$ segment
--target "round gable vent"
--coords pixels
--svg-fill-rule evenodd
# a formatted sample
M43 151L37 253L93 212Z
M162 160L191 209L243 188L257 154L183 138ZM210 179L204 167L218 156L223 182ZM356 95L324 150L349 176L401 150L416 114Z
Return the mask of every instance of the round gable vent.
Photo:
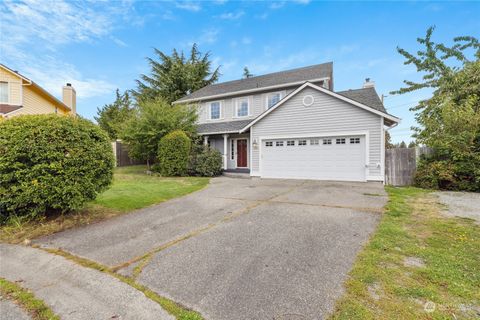
M314 102L314 97L311 95L307 95L303 97L303 105L307 107L312 105Z

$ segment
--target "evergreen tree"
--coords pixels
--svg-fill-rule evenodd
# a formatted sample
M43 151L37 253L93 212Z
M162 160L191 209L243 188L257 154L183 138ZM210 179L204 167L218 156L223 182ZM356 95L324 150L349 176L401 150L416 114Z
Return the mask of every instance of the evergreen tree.
M121 95L118 88L116 91L116 98L114 102L110 104L107 104L100 108L97 108L97 116L94 117L98 124L102 129L106 131L110 138L110 139L115 140L119 138L121 133L124 129L126 121L133 115L133 111L132 104L128 91L126 91Z
M386 149L390 149L395 147L394 145L391 141L391 136L389 132L390 131L385 131L385 147Z
M254 76L252 75L254 74L251 74L247 66L245 66L243 70L243 78L246 79Z
M210 53L202 54L194 43L187 58L181 50L180 54L176 49L173 49L172 54L168 55L158 49L154 49L157 59L151 58L147 58L151 69L150 75L141 75L140 80L136 80L137 84L137 89L131 91L138 102L143 101L154 100L160 98L166 102L170 103L190 93L213 83L217 81L220 74L219 67L212 71L212 63L210 59Z

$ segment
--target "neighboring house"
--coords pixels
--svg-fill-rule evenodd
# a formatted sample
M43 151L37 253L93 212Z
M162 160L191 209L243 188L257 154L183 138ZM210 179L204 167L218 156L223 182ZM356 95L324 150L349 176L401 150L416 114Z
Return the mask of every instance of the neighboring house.
M63 87L62 102L58 99L34 82L26 77L0 63L0 117L10 118L16 116L28 114L40 114L55 113L64 115L69 114L76 115L76 93L74 88L68 83Z
M333 63L317 65L207 86L174 102L196 105L198 109L199 119L198 131L206 143L216 148L223 154L225 170L249 171L251 176L258 176L268 178L286 178L353 181L384 181L385 129L397 125L400 119L387 113L374 88L373 82L367 81L361 89L333 92Z

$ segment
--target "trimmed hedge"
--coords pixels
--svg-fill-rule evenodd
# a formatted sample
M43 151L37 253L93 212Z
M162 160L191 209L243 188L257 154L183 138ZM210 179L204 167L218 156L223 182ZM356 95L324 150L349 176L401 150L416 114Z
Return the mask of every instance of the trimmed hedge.
M76 117L49 115L26 115L0 122L0 219L4 221L13 215L34 217L53 211L65 212L81 208L88 201L95 199L96 195L105 189L112 181L114 164L113 151L107 136L98 126L87 120Z
M217 150L208 146L197 144L192 148L192 152L190 160L190 174L199 176L210 177L217 176L221 174L223 170L223 161L221 153Z
M161 175L166 176L183 176L187 174L191 144L191 141L184 131L179 130L175 130L164 136L159 142L158 155L158 165Z

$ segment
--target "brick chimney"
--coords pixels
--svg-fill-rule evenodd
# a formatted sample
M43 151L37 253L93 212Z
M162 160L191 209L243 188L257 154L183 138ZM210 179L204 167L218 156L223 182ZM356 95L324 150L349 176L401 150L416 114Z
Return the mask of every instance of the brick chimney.
M366 78L364 84L363 83L363 88L373 88L375 87L375 83L373 80L372 82L370 78Z
M71 113L72 115L76 115L76 92L74 88L72 87L71 83L65 83L67 85L63 86L62 95L62 99L64 104L71 108Z

